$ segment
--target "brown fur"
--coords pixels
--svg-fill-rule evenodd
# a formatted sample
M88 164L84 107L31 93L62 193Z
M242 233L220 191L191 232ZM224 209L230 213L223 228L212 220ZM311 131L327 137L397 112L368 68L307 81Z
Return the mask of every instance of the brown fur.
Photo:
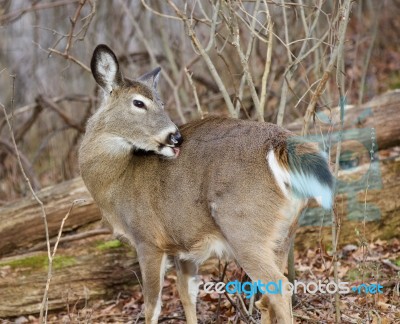
M270 271L268 266L262 267L266 259L269 263L275 259L275 250L283 250L277 245L282 219L282 208L287 202L275 182L266 162L266 153L272 149L279 150L283 148L289 133L272 124L251 122L219 117L210 117L203 120L190 123L180 129L185 141L181 149L181 155L175 160L168 160L155 156L140 157L132 155L130 151L122 152L117 156L101 152L101 137L95 124L90 126L80 152L82 176L103 213L104 217L110 222L117 234L124 236L136 247L140 255L142 246L150 246L169 255L178 256L180 252L188 252L201 246L201 242L208 236L223 238L228 242L235 256L247 271L254 271L253 280L266 279ZM88 145L94 155L88 166L85 149ZM275 277L270 279L276 280L280 278L276 271L272 271ZM214 203L216 211L212 214L211 207Z
M167 159L157 154L146 156L135 156L132 147L141 142L151 147L158 133L173 124L156 102L145 114L139 111L132 113L131 98L138 92L148 98L158 98L146 84L123 83L120 77L116 86L112 83L103 85L107 89L114 89L102 106L90 120L81 146L79 163L84 181L106 220L110 223L116 234L124 237L136 247L142 272L146 311L146 323L156 323L166 254L175 258L178 275L178 288L185 311L188 323L196 323L196 310L191 295L189 279L196 275L197 264L209 255L205 254L217 240L237 260L253 280L272 281L287 280L283 274L288 248L297 223L297 219L307 200L285 195L279 187L265 156L273 149L279 164L289 169L287 141L292 135L287 131L273 124L218 117L210 117L184 125L181 130L184 140L179 157L175 159ZM270 323L270 317L284 324L292 321L289 295L264 296L257 304L262 312L262 323ZM107 78L94 75L103 84ZM301 150L311 150L306 144Z

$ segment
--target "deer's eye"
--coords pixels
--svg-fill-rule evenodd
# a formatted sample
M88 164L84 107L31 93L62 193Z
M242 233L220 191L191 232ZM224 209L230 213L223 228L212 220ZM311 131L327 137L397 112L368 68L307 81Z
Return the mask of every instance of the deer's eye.
M138 108L145 109L146 109L146 107L143 101L137 100L133 100L133 105Z

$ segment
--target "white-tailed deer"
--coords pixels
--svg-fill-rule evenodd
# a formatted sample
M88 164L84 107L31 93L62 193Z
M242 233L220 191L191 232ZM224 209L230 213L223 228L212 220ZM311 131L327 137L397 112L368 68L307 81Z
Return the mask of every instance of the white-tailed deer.
M133 81L123 77L116 56L106 45L99 45L94 52L91 64L93 76L104 91L105 97L99 109L89 120L80 150L79 161L83 180L105 218L111 225L115 233L124 237L136 247L142 275L146 323L157 323L161 307L161 288L168 258L174 259L178 274L177 285L188 323L196 323L196 298L198 291L196 275L198 265L213 255L235 258L253 281L287 281L284 275L285 263L299 214L310 198L317 198L324 208L331 208L333 181L325 157L315 145L298 140L293 134L273 124L218 117L210 117L183 125L179 132L165 112L156 88L160 69L155 70ZM273 319L283 324L292 322L290 294L264 295L256 304L262 314L262 323L268 323Z

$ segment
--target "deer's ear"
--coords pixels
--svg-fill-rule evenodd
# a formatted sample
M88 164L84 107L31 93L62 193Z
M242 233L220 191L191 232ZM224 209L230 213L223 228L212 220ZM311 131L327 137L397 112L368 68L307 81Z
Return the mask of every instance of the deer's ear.
M156 90L157 90L158 83L160 75L161 69L162 68L158 67L156 68L150 72L147 73L138 78L138 81L143 82L147 84Z
M123 81L122 75L119 69L119 64L116 56L113 52L108 46L101 44L96 47L93 54L91 62L91 67L92 73L97 83L109 94L113 91L112 90L121 85Z

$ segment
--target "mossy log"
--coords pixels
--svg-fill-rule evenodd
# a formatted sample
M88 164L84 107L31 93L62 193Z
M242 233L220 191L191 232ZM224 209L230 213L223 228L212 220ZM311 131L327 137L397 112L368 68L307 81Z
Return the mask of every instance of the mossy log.
M135 252L132 248L115 240L109 235L103 235L77 241L62 243L54 259L52 277L48 298L49 302L49 311L62 310L67 310L67 305L84 304L107 298L112 299L125 291L131 290L132 286L139 283L140 273ZM0 318L34 314L38 314L42 300L47 278L47 268L48 260L46 251L39 251L0 259Z
M57 185L45 188L38 193L38 196L44 204L50 237L55 237L60 229L61 222L75 200L82 200L72 210L63 228L63 233L72 233L80 227L100 220L100 216L98 208L94 205L93 200L85 187L81 178L77 178ZM0 208L0 257L18 253L19 249L26 249L36 244L44 241L45 237L44 223L40 207L34 198L29 197L15 201Z

